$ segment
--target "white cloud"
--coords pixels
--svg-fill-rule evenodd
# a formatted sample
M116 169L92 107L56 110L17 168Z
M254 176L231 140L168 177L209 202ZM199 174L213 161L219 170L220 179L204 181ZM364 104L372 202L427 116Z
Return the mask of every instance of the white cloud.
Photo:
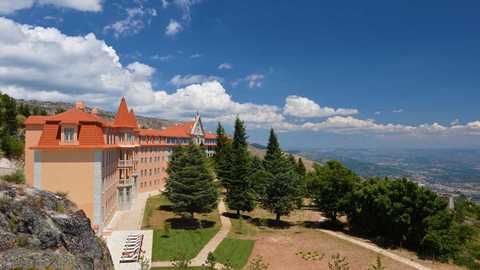
M396 109L391 112L395 113L400 113L404 112L404 109Z
M263 83L264 75L262 74L251 74L246 77L245 78L244 80L248 82L248 84L249 88L262 87Z
M178 21L171 19L165 30L165 34L171 36L175 35L180 32L183 28L181 24Z
M201 0L174 0L173 3L182 10L183 13L182 18L183 20L187 22L187 23L191 21L191 8L192 6L201 2Z
M381 111L377 111L373 113L376 115L381 115L382 112Z
M225 63L220 64L218 67L218 69L223 70L229 70L233 68L232 64L228 63L225 62Z
M193 54L189 57L192 58L199 58L203 56L203 55L199 53L194 53L196 54Z
M53 28L36 27L18 24L11 20L0 17L0 90L16 98L74 102L79 99L85 101L89 104L109 110L115 110L120 96L126 96L130 106L140 113L172 119L190 118L195 110L201 111L205 121L227 121L231 123L238 114L246 122L248 128L268 128L273 127L280 131L316 131L353 134L394 135L399 134L403 136L444 136L471 135L480 136L480 120L463 124L458 121L453 125L445 126L439 123L416 125L407 125L387 123L378 123L371 119L360 119L349 116L336 115L319 122L290 121L284 107L266 104L244 103L235 101L216 76L190 75L174 77L171 81L173 85L188 85L170 92L153 88L151 79L156 70L148 65L138 62L122 65L115 50L93 34L82 36L68 36ZM322 110L313 106L314 110L306 110L305 115L318 115ZM341 109L332 109L337 115Z
M174 56L170 54L161 56L161 55L156 54L151 57L152 60L158 60L162 62L168 62L174 59Z
M175 75L169 82L170 84L175 86L177 87L181 87L186 85L197 84L210 81L223 81L223 79L217 76L209 76L198 74L196 75L189 74L185 75Z
M285 105L283 109L283 113L287 115L298 117L306 118L317 117L326 117L336 115L352 115L358 113L358 109L348 109L340 108L336 109L328 107L322 107L318 104L311 100L305 97L295 96L293 95L286 98Z
M102 10L101 0L0 0L0 14L9 14L19 10L24 9L31 8L34 4L43 5L53 5L59 7L69 8L74 9L81 11L90 11L97 12Z
M117 21L111 24L104 27L104 32L113 32L115 37L125 36L137 34L145 27L145 19L148 25L150 22L150 18L157 16L156 10L152 8L145 8L141 5L134 8L130 8L126 9L127 16L125 19Z

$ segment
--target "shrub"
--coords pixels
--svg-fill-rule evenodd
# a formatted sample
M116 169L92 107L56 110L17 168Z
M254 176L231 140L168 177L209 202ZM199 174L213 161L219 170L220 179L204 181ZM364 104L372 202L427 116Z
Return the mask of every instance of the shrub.
M348 270L350 269L349 264L346 259L346 258L337 253L338 254L332 255L331 260L328 264L330 270Z
M251 260L247 268L249 270L266 270L269 268L269 264L268 264L263 261L263 257L259 256L257 256L257 257Z
M1 144L0 142L0 147L7 157L12 158L18 159L22 157L24 149L24 145L22 141L19 139L13 136L8 135L4 135L0 138Z
M13 173L9 175L2 176L2 178L1 179L7 182L17 184L21 184L25 183L25 178L24 174L22 170L18 169Z

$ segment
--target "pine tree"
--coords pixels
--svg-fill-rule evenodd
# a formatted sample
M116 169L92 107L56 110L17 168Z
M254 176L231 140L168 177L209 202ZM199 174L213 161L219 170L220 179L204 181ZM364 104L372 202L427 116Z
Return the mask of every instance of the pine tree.
M233 138L231 154L231 172L228 189L226 195L226 202L229 208L238 212L236 213L240 215L240 211L252 211L255 206L255 193L249 177L250 173L250 159L247 142L247 136L243 122L237 117L235 124L234 138Z
M303 162L302 158L299 158L298 160L296 169L298 174L302 177L305 177L306 175L306 168Z
M275 175L276 174L281 170L285 168L280 168L278 163L281 159L283 155L283 154L280 148L277 137L273 129L271 129L270 132L269 141L267 146L267 150L264 159L264 166L265 170Z
M210 212L216 208L219 195L217 187L214 181L214 177L212 173L208 168L207 159L204 151L198 146L191 144L189 146L177 148L173 153L167 171L169 173L166 184L166 193L167 197L172 203L173 210L178 213L190 213L193 220L195 213L205 213Z
M229 139L226 135L225 131L222 125L218 122L217 132L216 130L217 137L217 141L214 158L215 162L215 170L218 178L221 182L224 187L228 189L231 172L231 143Z
M263 190L260 199L263 207L276 215L276 221L279 222L281 216L290 214L290 212L297 208L301 203L302 196L301 195L301 177L296 171L296 164L292 159L285 156L280 148L280 147L276 136L272 128L270 135L267 151L264 161L265 173L263 173Z

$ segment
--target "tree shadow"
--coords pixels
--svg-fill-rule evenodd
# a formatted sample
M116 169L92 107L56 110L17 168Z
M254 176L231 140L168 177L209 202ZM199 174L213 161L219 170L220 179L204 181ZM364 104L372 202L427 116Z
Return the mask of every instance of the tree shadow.
M172 205L161 205L156 209L162 211L173 212L173 208Z
M211 228L215 226L216 222L209 220L203 220L195 219L184 217L177 217L175 218L170 218L165 220L165 222L169 222L171 226L172 229L180 229L191 230L202 229Z
M222 215L229 218L234 219L239 219L241 215L243 220L249 223L258 227L266 227L276 229L288 229L294 225L295 224L293 224L289 222L280 220L278 223L275 219L265 218L253 218L250 216L241 214L240 216L235 213L227 212L223 212Z

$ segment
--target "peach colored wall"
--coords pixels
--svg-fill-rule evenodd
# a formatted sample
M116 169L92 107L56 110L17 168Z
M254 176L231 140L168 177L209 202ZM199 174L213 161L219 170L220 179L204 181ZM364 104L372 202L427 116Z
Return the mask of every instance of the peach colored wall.
M34 155L34 151L29 147L38 145L39 140L43 129L43 125L30 125L26 127L25 136L25 163L24 168L26 179L26 184L33 187L33 173Z
M68 193L69 199L76 203L79 208L83 209L89 218L93 220L93 195L94 191L93 182L94 172L95 150L84 150L77 149L73 150L56 150L50 151L44 150L41 154L41 189L47 190L55 192L59 191Z
M119 150L114 149L112 150L105 150L103 154L102 170L103 188L103 199L102 203L104 212L104 223L108 223L111 219L117 209L117 204L118 200L117 196L118 174L117 176L119 154Z

